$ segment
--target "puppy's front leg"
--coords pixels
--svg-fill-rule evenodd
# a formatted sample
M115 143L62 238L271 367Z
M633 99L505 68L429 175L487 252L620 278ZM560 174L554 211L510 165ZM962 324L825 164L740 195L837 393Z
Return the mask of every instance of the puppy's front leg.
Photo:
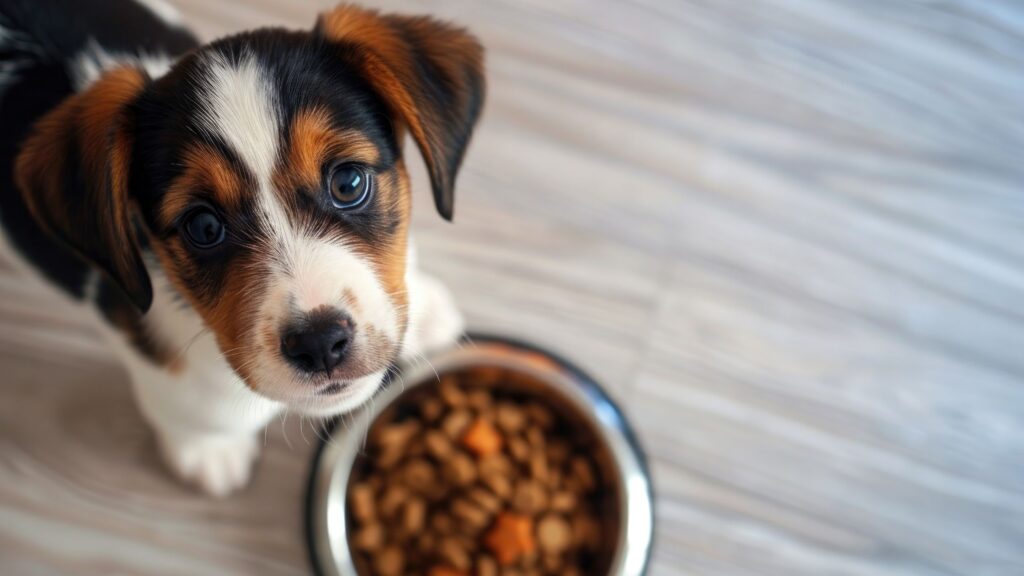
M438 280L419 271L412 260L413 264L407 277L407 283L409 295L409 325L402 355L404 360L414 359L420 355L452 346L464 332L464 320L450 291Z
M205 365L186 365L178 374L154 365L130 351L123 349L121 355L132 377L133 389L141 411L155 432L162 456L168 467L181 479L214 496L224 496L246 485L259 450L259 432L281 409L281 405L256 395L239 380L221 358L215 357Z

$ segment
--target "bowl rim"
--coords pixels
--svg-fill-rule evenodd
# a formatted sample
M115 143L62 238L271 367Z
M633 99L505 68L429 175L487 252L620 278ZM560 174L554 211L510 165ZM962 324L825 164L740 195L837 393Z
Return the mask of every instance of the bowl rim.
M644 547L638 571L632 574L645 575L648 571L656 533L655 492L646 454L632 426L617 402L610 397L606 389L576 365L561 355L531 343L512 337L475 332L470 332L459 341L470 354L475 345L496 345L508 347L523 352L537 354L549 360L579 383L590 388L589 392L597 396L611 411L617 422L617 429L635 462L644 486L637 496L645 500L646 512L639 521L645 524L646 536L639 544ZM318 440L307 479L304 501L304 526L307 556L313 573L318 576L332 576L337 570L327 571L321 563L323 556L320 547L330 547L330 543L321 543L321 509L325 507L328 494L321 494L319 490L326 473L322 470L326 453L343 418L336 416L325 421L322 427L326 435ZM406 372L410 367L401 364L398 370L389 370L385 384ZM453 351L449 349L429 356L442 356ZM378 414L391 403L377 407ZM402 395L403 391L395 395L395 399Z

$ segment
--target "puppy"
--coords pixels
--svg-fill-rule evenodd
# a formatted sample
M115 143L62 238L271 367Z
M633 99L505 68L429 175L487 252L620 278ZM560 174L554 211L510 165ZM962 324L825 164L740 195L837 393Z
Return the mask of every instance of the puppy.
M128 369L140 410L154 430L167 465L179 476L212 494L223 495L246 484L258 447L257 432L283 409L321 417L353 410L372 396L395 359L451 344L463 325L447 290L416 271L409 246L410 190L401 144L408 133L426 162L438 213L451 220L455 177L481 108L484 92L482 48L468 32L429 18L386 15L346 4L320 15L311 30L266 29L237 34L200 47L170 8L158 0L1 0L0 5L0 220L8 255L90 311Z

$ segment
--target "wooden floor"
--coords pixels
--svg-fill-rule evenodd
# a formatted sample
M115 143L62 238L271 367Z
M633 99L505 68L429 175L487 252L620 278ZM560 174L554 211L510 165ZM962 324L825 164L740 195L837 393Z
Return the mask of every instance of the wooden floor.
M917 1L571 0L378 1L387 8L441 15L471 26L489 48L491 98L460 181L456 225L443 224L434 214L417 164L417 233L424 265L453 286L474 328L519 336L563 352L603 380L627 408L651 456L659 501L653 575L1024 575L1024 7L1020 2ZM153 453L153 440L134 409L125 375L80 324L7 273L0 278L0 574L307 574L300 510L314 435L294 419L271 426L255 482L247 491L222 502L187 493L167 477ZM324 0L174 0L205 39L261 24L308 27Z

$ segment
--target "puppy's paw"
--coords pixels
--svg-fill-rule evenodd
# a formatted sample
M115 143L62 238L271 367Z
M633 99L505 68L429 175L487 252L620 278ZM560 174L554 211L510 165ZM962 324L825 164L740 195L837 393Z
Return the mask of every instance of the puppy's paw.
M438 279L422 274L418 274L414 283L410 284L412 305L410 331L406 345L406 356L436 351L451 346L464 333L465 325L463 318L450 291Z
M182 480L197 487L207 494L218 497L223 497L245 486L250 479L253 463L259 452L258 445L255 437L250 435L234 436L204 435L192 435L185 438L161 438L160 444L164 459L171 470Z

